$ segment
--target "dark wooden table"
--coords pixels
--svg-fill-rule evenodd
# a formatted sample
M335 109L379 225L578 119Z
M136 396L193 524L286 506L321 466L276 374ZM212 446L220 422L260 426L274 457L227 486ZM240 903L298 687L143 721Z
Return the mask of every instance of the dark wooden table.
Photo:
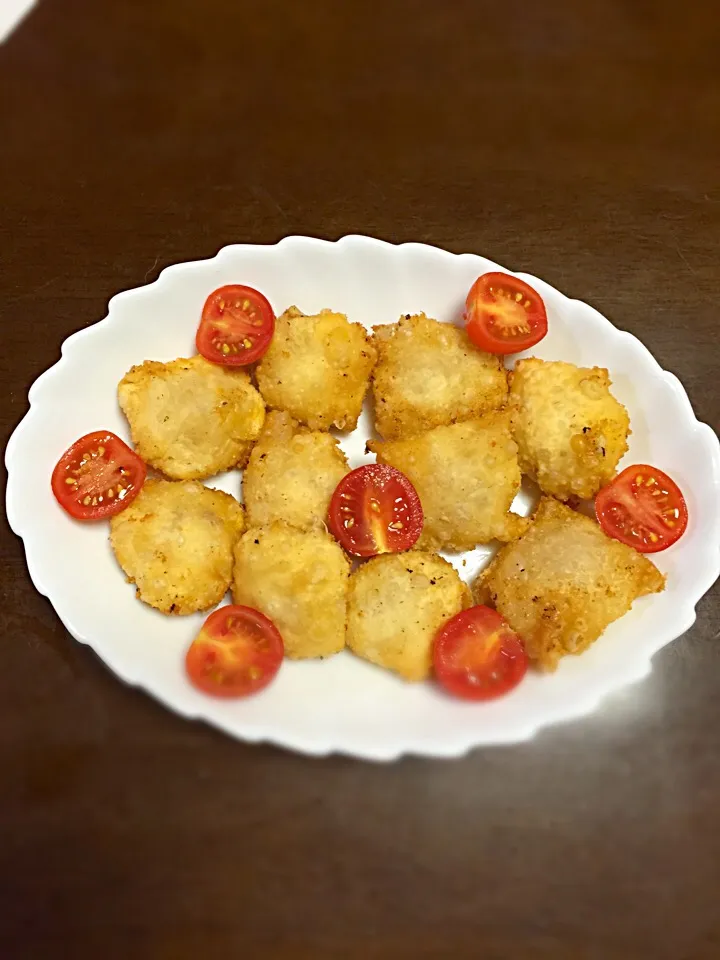
M273 2L258 0L45 0L0 50L0 316L2 331L0 416L4 441L26 410L29 383L57 358L62 339L101 318L112 293L154 279L167 263L205 257L233 240L270 243L291 232L329 237L355 232L485 253L503 264L531 272L591 303L642 340L684 382L699 417L717 425L719 412L720 87L718 18L713 5L652 0L456 2ZM21 545L3 525L1 546L0 795L0 959L236 960L445 960L700 960L720 957L719 592L702 601L693 630L657 656L651 678L604 704L595 715L516 747L479 751L457 763L408 760L381 767L338 758L316 761L269 748L247 747L177 718L109 674L88 649L75 644L28 578Z

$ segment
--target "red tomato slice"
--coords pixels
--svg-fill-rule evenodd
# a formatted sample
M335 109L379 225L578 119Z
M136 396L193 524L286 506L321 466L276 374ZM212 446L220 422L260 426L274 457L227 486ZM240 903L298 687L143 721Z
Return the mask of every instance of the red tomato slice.
M207 299L203 308L201 321L196 336L196 346L199 353L208 360L214 363L231 366L244 366L254 362L264 355L270 344L274 332L275 316L270 303L260 292L250 287L239 285L226 285L215 290Z
M284 655L284 644L279 632L271 620L253 608L236 605L227 605L216 610L208 618L188 650L186 657L186 668L190 680L201 691L219 697L239 697L256 693L268 685L278 672Z
M546 335L548 326L545 305L539 294L531 287L519 278L500 272L489 272L476 279L467 296L465 316L467 332L473 343L480 349L496 354L509 354L522 351L536 344Z
M98 431L80 438L64 453L53 470L51 481L52 490L59 504L73 517L80 520L96 520L111 517L121 512L140 493L146 477L146 466L139 456L114 434L107 431Z
M419 538L423 524L423 511L417 492L408 478L398 470L390 466L379 464L371 464L357 468L345 476L338 485L331 499L328 521L331 532L348 553L361 557L368 557L383 553L397 553L410 549Z
M671 478L655 467L641 464L628 467L598 493L595 502L597 519L606 534L644 553L653 553L666 549L678 540L685 531L688 521L688 512L683 494Z
M434 671L440 684L451 694L469 700L491 700L503 695L519 684L527 671L528 658L521 640L500 614L486 606L479 605L463 611L452 618L441 628L435 639L433 654Z

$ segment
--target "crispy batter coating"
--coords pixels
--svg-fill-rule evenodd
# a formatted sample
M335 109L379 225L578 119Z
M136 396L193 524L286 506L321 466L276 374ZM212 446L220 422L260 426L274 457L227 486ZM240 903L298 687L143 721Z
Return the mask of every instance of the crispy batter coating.
M387 554L378 556L359 567L350 577L347 644L360 657L398 673L408 681L424 680L430 673L433 640L440 627L450 618L472 604L470 592L450 563L435 554L418 551L411 551L401 554Z
M326 430L333 426L345 430L355 429L370 377L377 353L364 328L359 323L350 323L344 315L326 309L313 316L306 316L296 307L291 307L277 319L274 337L267 352L258 365L256 374L259 389L269 406L285 411L314 430Z
M129 422L133 440L140 456L149 464L172 479L203 479L237 465L243 466L262 427L265 415L264 402L246 372L212 364L199 355L190 359L180 359L167 363L148 361L131 369L120 382L118 389L119 403Z
M521 469L539 484L544 493L566 500L574 496L589 500L615 476L617 465L627 449L627 439L630 429L627 409L611 395L608 371L602 368L580 368L570 363L531 358L518 361L511 377L510 400L513 434L518 444Z
M233 546L245 527L243 507L229 494L209 489L197 481L174 482L149 478L138 496L123 512L110 519L110 541L116 557L130 582L135 583L138 598L166 614L187 614L208 609L220 603L232 580Z
M298 425L287 413L271 411L267 417L262 434L252 453L243 475L243 495L249 526L264 526L281 519L294 526L302 529L325 524L330 499L337 485L349 470L346 458L340 449L337 440L328 433L311 431Z
M464 329L429 318L422 314L402 316L397 323L374 327L374 342L377 348L378 360L373 375L373 389L377 432L386 439L395 439L459 421L476 418L503 405L507 397L507 376L500 358L479 350L470 341Z
M434 429L414 437L395 441L370 441L367 447L377 454L377 461L395 466L410 479L419 494L424 514L424 526L418 546L425 549L467 550L496 538L505 541L515 538L526 528L528 520L508 511L520 487L521 475L517 458L517 447L510 434L508 410L489 412L484 417Z
M296 659L326 657L343 649L345 642L347 595L350 564L339 545L322 529L300 531L279 520L268 527L249 529L236 545L233 594L235 603L253 607L272 619L283 638L286 656Z
M627 612L637 597L664 590L665 578L649 559L627 546L606 536L595 521L550 498L543 498L530 527L520 539L502 548L487 568L481 572L473 585L474 601L495 606L522 638L530 658L543 669L553 671L562 655L580 653L599 637L610 623Z

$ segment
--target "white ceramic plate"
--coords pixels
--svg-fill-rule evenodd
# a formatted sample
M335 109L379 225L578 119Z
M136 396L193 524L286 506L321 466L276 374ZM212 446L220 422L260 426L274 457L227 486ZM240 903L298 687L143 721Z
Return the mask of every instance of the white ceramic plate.
M647 675L653 653L691 627L695 605L720 573L720 449L714 431L696 420L683 387L673 374L663 371L638 339L617 329L589 305L568 298L534 276L520 275L540 291L548 308L549 334L531 353L541 357L610 368L614 393L629 409L633 433L625 463L651 462L675 477L687 497L690 516L688 531L677 545L654 558L669 580L664 594L642 599L582 656L565 658L554 675L531 674L510 696L489 704L467 704L446 697L430 684L410 685L346 652L323 662L285 662L274 685L255 698L230 703L205 697L188 685L183 670L184 653L206 615L167 618L138 602L116 564L108 544L106 524L77 525L56 506L48 481L58 456L80 435L104 427L128 439L128 429L116 403L116 385L130 366L149 358L163 361L194 354L194 335L206 294L223 283L242 282L263 290L278 313L293 303L309 314L329 306L368 326L396 320L401 313L422 311L445 322L458 322L468 288L479 274L502 267L477 255L458 255L420 244L393 245L362 236L348 236L335 243L292 236L273 246L236 245L224 248L214 259L171 266L152 284L114 296L105 319L63 343L61 360L37 380L30 392L30 409L7 447L7 511L12 529L24 539L30 576L76 639L89 645L122 680L141 687L183 716L204 719L241 740L270 742L318 756L334 751L382 761L407 753L446 757L460 755L474 746L522 741L546 725L588 713L605 695ZM364 443L370 429L365 415L356 432L342 441L353 467L365 461ZM470 579L489 557L489 547L452 559L465 579ZM236 471L208 483L238 495L239 477ZM521 493L514 509L527 513L531 502Z

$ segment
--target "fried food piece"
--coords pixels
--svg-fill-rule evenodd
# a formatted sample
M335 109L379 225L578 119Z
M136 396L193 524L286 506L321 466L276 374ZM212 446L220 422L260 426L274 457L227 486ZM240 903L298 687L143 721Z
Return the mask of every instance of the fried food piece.
M421 314L402 316L397 323L374 327L374 342L377 348L378 360L372 377L377 431L386 439L395 439L459 421L476 418L503 405L507 397L507 376L500 358L477 349L470 341L464 329L429 318Z
M356 570L350 577L347 644L358 656L398 673L408 681L424 680L430 673L434 637L441 626L450 618L472 604L470 592L450 563L435 554L418 551L411 551L401 554L384 554L371 559Z
M337 485L349 470L346 458L340 449L337 440L328 433L311 431L298 425L286 412L269 412L262 434L252 453L243 475L243 495L249 526L264 526L282 518L292 526L304 529L325 523L330 499Z
M553 671L562 655L580 653L599 637L610 623L625 614L637 597L664 590L665 578L648 558L604 534L595 521L550 498L544 498L540 503L530 527L524 537L502 548L487 568L481 572L473 585L474 601L495 606L524 641L529 657L545 670Z
M484 417L434 429L414 437L395 441L370 441L367 447L377 454L377 459L402 471L411 481L419 494L424 514L424 526L418 545L424 549L466 550L495 539L507 541L519 536L528 525L526 519L508 511L520 487L521 475L517 458L517 447L510 434L508 411L489 412Z
M152 478L147 480L139 495L125 510L110 520L110 541L117 560L131 583L135 583L139 599L166 614L186 614L209 609L220 602L231 585L234 545L244 528L244 512L242 506L228 494L208 488L196 481L173 482Z
M257 367L257 380L260 391L269 406L285 411L314 430L326 430L333 426L345 430L355 429L377 354L364 328L359 323L350 323L344 315L323 309L318 315L306 316L294 305L277 319L274 337L268 350Z
M264 402L245 371L231 369L211 363L199 355L190 359L180 359L167 363L148 361L131 369L120 382L118 389L119 403L129 422L133 441L141 458L171 479L203 479L238 465L243 466L263 425L265 414Z
M538 483L543 492L564 500L576 497L589 500L615 475L618 462L627 450L627 439L630 429L628 411L610 392L610 378L605 368L580 368L570 363L530 358L518 361L512 374L509 399L514 437L518 444L521 470Z
M300 531L279 520L268 527L249 529L236 545L233 594L235 603L252 607L263 613L273 621L283 638L286 655L294 659L325 657L343 650L345 643L347 593L350 564L339 545L322 529Z

